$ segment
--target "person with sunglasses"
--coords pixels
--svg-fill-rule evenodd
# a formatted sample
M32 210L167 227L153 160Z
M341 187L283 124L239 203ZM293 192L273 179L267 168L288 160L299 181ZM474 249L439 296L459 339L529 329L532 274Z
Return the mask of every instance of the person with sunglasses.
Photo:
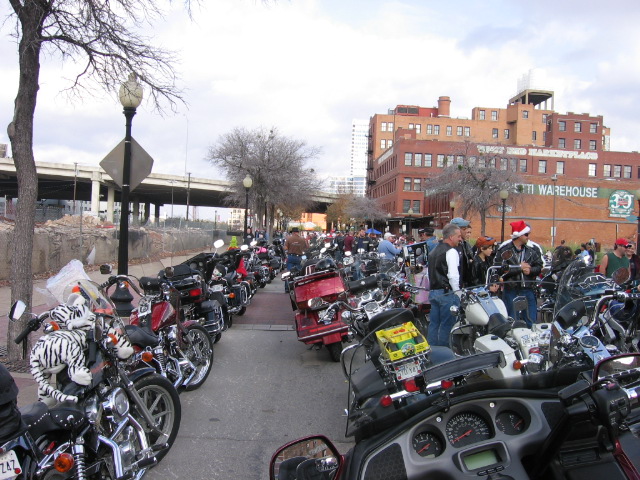
M503 298L509 317L516 319L516 314L512 301L518 296L524 296L528 301L527 317L523 319L530 328L537 318L537 300L535 292L537 278L543 267L542 255L539 248L529 245L529 235L532 229L523 220L510 223L512 230L512 241L503 243L496 253L495 265L505 265L519 266L520 268L504 273L501 278L503 285Z
M631 248L632 244L627 240L623 238L619 238L614 242L613 251L607 253L602 257L598 272L610 278L617 269L624 268L629 268L629 259L626 255L627 248Z
M475 286L485 285L486 281L486 275L489 268L493 265L494 259L494 249L497 241L492 237L483 236L478 238L475 244L476 250L476 254L474 257L472 266L473 284ZM496 293L499 287L497 283L489 286L489 291L492 293Z

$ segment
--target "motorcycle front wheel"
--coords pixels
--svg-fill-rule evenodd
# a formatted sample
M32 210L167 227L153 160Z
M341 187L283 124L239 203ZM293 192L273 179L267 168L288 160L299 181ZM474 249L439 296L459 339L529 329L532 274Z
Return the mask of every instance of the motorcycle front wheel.
M328 344L326 346L330 354L331 358L334 362L339 362L342 350L343 349L342 342L338 342L334 343Z
M156 457L159 462L166 455L176 439L179 430L181 418L181 404L179 394L169 380L157 374L151 374L136 380L134 386L151 415L161 433L166 435L166 441L167 447L157 452ZM142 416L138 414L137 419L145 428L150 446L165 444L164 438L151 430Z
M213 345L211 338L205 328L198 324L194 324L187 327L187 331L186 340L188 344L185 354L195 366L196 370L195 374L189 383L183 388L187 391L195 390L201 386L207 378L211 370L214 356Z

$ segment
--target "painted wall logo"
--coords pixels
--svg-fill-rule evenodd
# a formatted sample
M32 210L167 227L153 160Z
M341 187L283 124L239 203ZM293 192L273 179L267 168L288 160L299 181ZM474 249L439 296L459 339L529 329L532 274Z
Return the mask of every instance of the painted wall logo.
M610 217L628 217L633 211L634 201L634 196L629 191L623 190L616 190L609 196L609 205Z

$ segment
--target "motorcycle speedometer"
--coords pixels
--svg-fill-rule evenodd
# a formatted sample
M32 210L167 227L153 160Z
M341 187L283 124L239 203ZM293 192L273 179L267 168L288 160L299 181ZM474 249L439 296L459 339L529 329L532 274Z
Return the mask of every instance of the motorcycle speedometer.
M597 337L590 335L586 335L582 337L581 337L579 341L580 345L584 348L596 349L600 346L600 342Z

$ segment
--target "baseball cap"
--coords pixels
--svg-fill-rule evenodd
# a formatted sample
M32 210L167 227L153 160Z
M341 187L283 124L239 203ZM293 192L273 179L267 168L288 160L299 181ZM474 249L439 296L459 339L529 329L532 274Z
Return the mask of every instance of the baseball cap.
M452 219L450 223L460 228L465 228L469 226L470 222L460 217L455 217L457 218Z
M299 232L299 228L297 227L293 227L291 230L292 233L297 232Z
M386 232L384 235L384 238L385 240L395 236L395 235L390 232Z
M475 245L479 248L481 248L487 246L495 245L497 242L494 237L481 236L483 237L478 237L478 238Z
M618 238L615 243L615 245L625 246L625 247L631 243L626 239L622 238Z

